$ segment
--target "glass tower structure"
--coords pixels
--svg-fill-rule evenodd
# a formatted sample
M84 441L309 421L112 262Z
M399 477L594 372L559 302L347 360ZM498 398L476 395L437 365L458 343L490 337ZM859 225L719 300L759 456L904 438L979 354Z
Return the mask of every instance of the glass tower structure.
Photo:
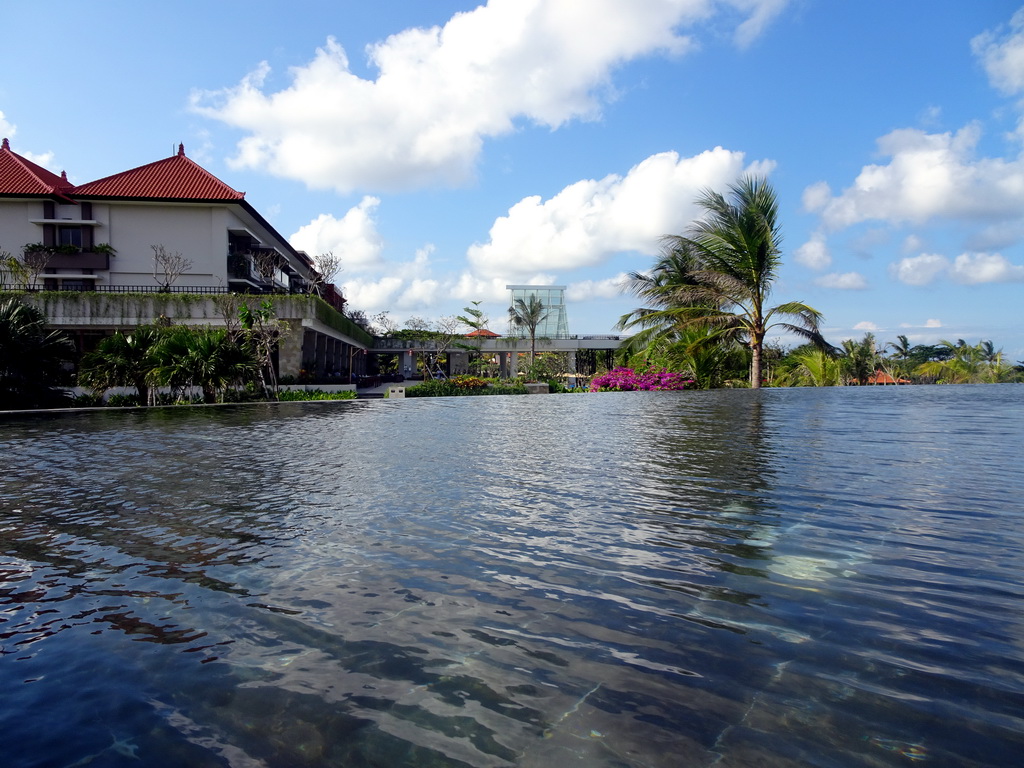
M521 299L528 305L531 296L535 296L543 305L548 316L538 325L536 334L537 338L569 338L569 333L564 294L566 286L542 285L507 285L506 288L510 290L510 307L515 306L516 300ZM509 322L508 336L524 336L527 332L525 328L517 328Z

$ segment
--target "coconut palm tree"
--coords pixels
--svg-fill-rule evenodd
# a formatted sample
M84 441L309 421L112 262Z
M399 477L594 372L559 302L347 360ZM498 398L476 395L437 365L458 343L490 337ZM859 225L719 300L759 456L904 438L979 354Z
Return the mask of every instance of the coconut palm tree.
M536 349L536 335L538 326L547 319L549 314L541 300L536 295L530 295L527 300L518 297L508 310L510 323L513 327L526 329L529 335L531 346L530 366L534 364Z
M729 199L709 189L696 201L706 215L692 224L684 235L674 235L663 237L663 248L680 272L673 285L651 286L652 294L661 299L661 306L638 311L620 321L620 328L708 327L714 340L741 342L751 349L750 387L761 387L762 358L764 339L769 330L778 327L825 348L829 347L818 331L822 314L802 302L788 302L768 307L772 286L780 266L781 235L778 223L778 205L775 193L764 178L746 177L730 187ZM633 284L643 289L642 281Z
M868 332L860 341L849 339L842 341L842 347L844 354L840 361L840 369L847 379L861 385L866 385L870 376L875 372L878 366L879 355L875 345L875 336Z
M78 375L78 382L82 385L101 391L120 386L132 386L137 390L140 405L148 405L151 385L156 364L155 350L160 339L160 330L153 326L140 326L127 334L119 332L102 340L93 352L84 357Z
M70 360L74 352L74 344L59 332L46 329L46 316L37 308L26 304L15 298L0 301L0 408L22 409L48 407L61 404L67 397L56 385L65 377L64 363Z

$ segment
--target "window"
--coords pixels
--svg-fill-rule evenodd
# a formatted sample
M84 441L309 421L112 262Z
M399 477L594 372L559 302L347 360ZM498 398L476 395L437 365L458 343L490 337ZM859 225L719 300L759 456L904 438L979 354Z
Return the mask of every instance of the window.
M82 227L59 227L58 232L59 239L57 245L64 246L73 246L81 248L83 244L82 237Z

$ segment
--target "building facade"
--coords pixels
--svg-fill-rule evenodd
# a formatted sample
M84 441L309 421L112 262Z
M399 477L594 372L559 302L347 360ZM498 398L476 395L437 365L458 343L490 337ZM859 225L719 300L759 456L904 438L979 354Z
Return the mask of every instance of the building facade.
M53 326L70 332L85 350L103 335L165 317L173 322L220 325L225 321L220 309L231 304L215 297L233 294L271 297L278 317L292 327L279 352L280 375L298 375L304 370L314 377L350 378L362 372L371 336L344 316L344 299L333 285L323 285L310 257L292 247L244 197L187 157L181 144L173 156L77 186L14 152L5 138L0 146L0 250L19 260L19 270L0 268L0 290L15 290L42 307Z

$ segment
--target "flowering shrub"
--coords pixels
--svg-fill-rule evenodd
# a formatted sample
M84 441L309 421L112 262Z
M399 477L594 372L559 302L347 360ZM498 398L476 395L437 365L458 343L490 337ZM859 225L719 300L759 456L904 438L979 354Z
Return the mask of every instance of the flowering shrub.
M663 369L659 371L636 371L628 368L618 367L592 379L590 388L591 392L604 391L672 391L683 390L694 385L695 381L681 373L670 372Z
M460 375L452 378L451 381L460 389L480 389L488 386L488 382L478 377L466 375Z
M406 398L418 397L521 394L527 394L526 385L519 381L508 381L486 380L465 376L459 376L446 380L432 380L408 387L405 393ZM464 386L458 382L462 379L469 379L479 382L479 386Z

